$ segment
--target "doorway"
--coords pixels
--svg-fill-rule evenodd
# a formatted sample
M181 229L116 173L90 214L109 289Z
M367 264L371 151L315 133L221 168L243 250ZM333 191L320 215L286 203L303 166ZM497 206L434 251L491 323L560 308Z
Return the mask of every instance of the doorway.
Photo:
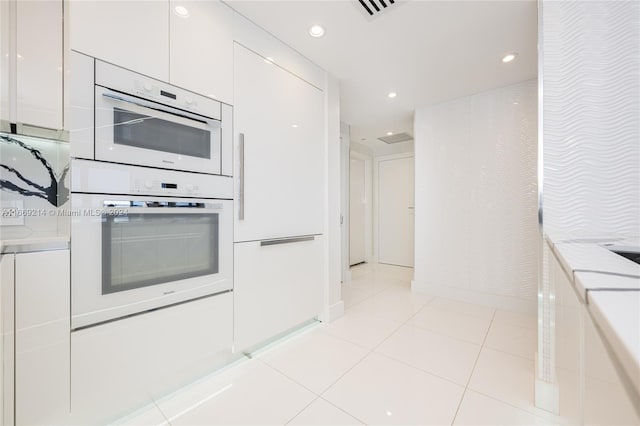
M376 158L375 175L377 194L376 198L377 240L378 262L388 264L409 267L414 267L414 220L415 216L414 201L414 155L403 154Z
M365 222L365 209L366 203L365 180L365 160L351 156L350 161L350 203L349 227L350 231L349 240L349 265L351 266L365 262L366 256L365 235L366 231Z

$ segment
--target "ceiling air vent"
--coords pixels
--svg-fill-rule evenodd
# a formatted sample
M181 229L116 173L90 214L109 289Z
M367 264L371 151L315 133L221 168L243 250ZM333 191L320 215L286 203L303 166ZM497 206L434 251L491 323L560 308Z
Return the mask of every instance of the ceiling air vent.
M406 133L399 133L390 136L386 136L378 138L380 140L388 144L392 144L409 141L413 140L413 138L410 134Z
M398 3L399 0L358 0L358 7L364 14L368 19L374 18Z

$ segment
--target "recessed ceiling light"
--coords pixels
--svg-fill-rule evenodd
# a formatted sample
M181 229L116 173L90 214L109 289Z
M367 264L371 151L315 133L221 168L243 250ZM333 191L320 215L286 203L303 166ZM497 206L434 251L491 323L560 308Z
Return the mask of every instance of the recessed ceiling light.
M517 53L509 53L502 58L502 62L504 63L508 63L514 61L518 55Z
M387 136L392 136L393 134L393 132L389 132L391 131L387 132Z
M179 16L185 18L190 16L189 13L188 9L182 6L176 6L174 9L175 13Z
M293 128L297 128L300 127L296 124L292 124L291 127Z
M322 37L325 33L325 31L323 27L319 25L313 25L309 30L309 34L313 37Z
M397 93L395 92L389 92L387 96L390 98L394 98L397 97Z

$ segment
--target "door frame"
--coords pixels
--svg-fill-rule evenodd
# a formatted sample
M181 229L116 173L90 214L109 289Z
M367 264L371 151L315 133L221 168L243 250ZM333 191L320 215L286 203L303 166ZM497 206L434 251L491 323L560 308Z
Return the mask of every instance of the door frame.
M379 166L381 162L386 161L407 158L414 158L414 203L415 201L415 156L413 152L407 152L403 153L389 155L374 157L373 180L373 188L374 192L373 203L373 261L379 263L379 185L380 187L379 178ZM415 234L415 228L414 230L414 236Z
M350 151L350 159L353 158L364 161L365 187L365 262L370 263L374 261L373 246L373 158L365 154L355 151ZM350 236L350 228L349 230L349 238Z

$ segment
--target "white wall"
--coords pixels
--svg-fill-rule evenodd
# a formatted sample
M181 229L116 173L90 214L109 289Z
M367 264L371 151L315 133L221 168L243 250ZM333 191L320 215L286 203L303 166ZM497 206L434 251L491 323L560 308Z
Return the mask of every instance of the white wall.
M325 82L326 138L326 174L327 178L326 187L326 201L327 209L325 229L327 235L325 256L327 264L325 270L327 271L324 303L325 307L322 317L322 321L331 321L343 315L344 311L344 305L341 299L341 255L342 236L340 219L341 209L341 137L339 81L333 76L327 73Z
M544 158L544 230L555 239L590 238L640 235L640 1L582 1L576 2L544 1L542 5L542 112Z
M509 309L534 311L537 291L538 230L537 223L537 81L528 81L417 110L415 116L415 222L416 228L414 289Z

